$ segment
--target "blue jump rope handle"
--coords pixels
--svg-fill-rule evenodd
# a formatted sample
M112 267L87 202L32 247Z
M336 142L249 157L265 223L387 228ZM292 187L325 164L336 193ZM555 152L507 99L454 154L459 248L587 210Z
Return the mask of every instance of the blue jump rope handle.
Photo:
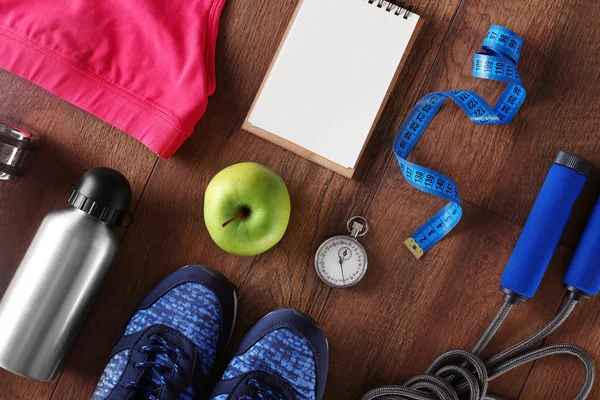
M590 163L576 156L563 152L559 152L554 164L551 168L533 207L506 267L501 283L502 291L523 301L532 297L537 290L560 239L571 213L574 204L582 190L592 167Z
M595 296L600 290L600 198L594 209L578 245L567 271L564 282L569 290L578 292L585 297Z

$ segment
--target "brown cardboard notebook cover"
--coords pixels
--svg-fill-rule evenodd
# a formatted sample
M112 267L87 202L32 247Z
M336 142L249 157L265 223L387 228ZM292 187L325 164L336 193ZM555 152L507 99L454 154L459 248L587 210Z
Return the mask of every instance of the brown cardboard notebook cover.
M352 176L365 146L381 115L421 27L422 18L384 0L378 8L379 0L301 0L243 125L244 129L349 178Z

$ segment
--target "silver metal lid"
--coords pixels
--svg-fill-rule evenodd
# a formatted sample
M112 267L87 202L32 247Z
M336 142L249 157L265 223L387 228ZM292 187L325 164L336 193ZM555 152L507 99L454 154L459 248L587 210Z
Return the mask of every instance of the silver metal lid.
M35 152L38 147L37 145L38 139L37 135L31 133L20 129L0 121L0 181L14 181L19 179L25 175L30 153Z

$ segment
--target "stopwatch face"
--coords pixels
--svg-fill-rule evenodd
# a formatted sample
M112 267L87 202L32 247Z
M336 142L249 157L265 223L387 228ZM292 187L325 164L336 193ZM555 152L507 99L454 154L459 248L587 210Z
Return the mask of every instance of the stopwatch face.
M322 244L317 251L315 258L315 265L318 276L328 285L335 288L344 288L352 286L356 284L363 278L367 271L368 261L367 255L362 245L355 238L348 236L337 236L329 239Z

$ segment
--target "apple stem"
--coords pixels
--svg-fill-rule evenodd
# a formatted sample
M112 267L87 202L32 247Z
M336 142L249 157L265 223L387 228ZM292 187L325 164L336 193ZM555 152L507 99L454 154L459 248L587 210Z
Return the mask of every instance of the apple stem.
M239 218L244 218L249 216L251 212L250 208L249 207L244 205L244 206L241 207L240 214L234 217L222 224L222 226L223 228L235 220Z
M246 213L242 213L237 216L232 218L224 223L222 225L223 228L227 226L229 224L235 220L244 216L245 214Z

